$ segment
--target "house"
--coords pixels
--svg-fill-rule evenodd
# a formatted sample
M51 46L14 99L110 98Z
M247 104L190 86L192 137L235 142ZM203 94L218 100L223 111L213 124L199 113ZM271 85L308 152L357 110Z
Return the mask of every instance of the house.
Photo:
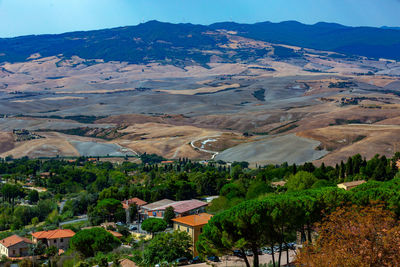
M139 217L134 219L136 220L137 218L140 222L142 216L140 216L139 210L141 209L139 208L147 204L148 203L136 197L127 200L121 201L122 205L126 212L126 221L129 225L131 219L129 207L134 204L136 204L136 205L138 216L136 217Z
M140 210L140 214L143 219L145 219L149 217L155 217L151 211L160 207L170 204L175 203L175 201L167 199L163 199L163 200L158 201L142 206Z
M123 207L125 210L129 208L129 206L135 203L138 208L139 206L139 208L147 204L148 204L148 203L136 197L135 198L127 199L129 200L124 200L121 202Z
M42 172L41 174L40 172L40 177L44 179L47 178L48 178L54 175L53 173L49 172Z
M341 188L348 191L349 190L360 185L364 183L366 183L366 181L364 180L358 180L360 181L355 181L343 183L337 185L338 188Z
M40 241L49 247L54 246L65 251L68 249L70 240L75 234L76 233L69 229L55 229L57 230L43 231L32 233L32 241L36 244Z
M17 235L13 235L4 239L0 240L0 255L3 255L7 257L21 257L28 256L29 254L29 246L33 243L27 238L21 237Z
M218 194L217 196L210 196L202 198L202 201L204 201L208 203L210 203L215 199L219 198Z
M197 214L205 212L205 207L208 206L208 203L199 200L193 199L191 200L179 201L164 205L148 211L148 216L151 217L156 217L163 218L165 210L169 207L175 208L174 209L175 215L176 217L180 217L188 215Z
M173 227L175 231L184 231L188 233L191 237L192 239L193 248L192 246L193 256L198 256L198 253L195 245L198 240L199 236L202 232L203 227L204 227L212 217L212 215L210 214L205 213L201 213L199 214L186 216L173 219L174 225Z
M271 182L271 186L274 187L280 187L278 186L282 187L286 185L286 181L279 181L277 182Z

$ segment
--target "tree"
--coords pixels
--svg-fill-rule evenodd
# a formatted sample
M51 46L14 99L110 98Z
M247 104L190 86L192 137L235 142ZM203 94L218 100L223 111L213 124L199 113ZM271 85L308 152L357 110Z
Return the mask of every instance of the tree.
M158 232L163 231L167 228L167 223L163 219L153 218L149 218L145 220L144 220L141 226L142 229L148 232L150 232L154 237L154 233Z
M39 222L39 218L38 217L34 217L33 219L32 217L31 224L34 225L36 228L36 226Z
M91 223L96 225L100 223L105 221L109 222L116 221L124 221L126 217L126 215L125 210L124 210L120 201L116 199L111 198L107 199L100 200L94 208L89 211L88 209L88 213L89 217Z
M82 261L78 262L75 266L74 264L74 267L90 267L90 263L89 265L88 263L84 261Z
M23 197L24 195L23 191L21 187L22 186L5 183L1 188L1 192L4 201L8 201L14 208L15 203L15 199L19 197Z
M46 252L47 246L41 241L40 241L36 244L34 244L30 245L29 250L29 254L32 255L42 255Z
M130 215L129 221L132 222L137 220L138 214L138 207L136 203L135 202L133 203L129 206L129 217Z
M20 262L19 262L18 266L21 267L34 267L39 265L32 260L28 259L24 259ZM6 264L5 266L7 266Z
M113 186L105 189L100 192L99 196L99 200L106 199L112 199L110 198L116 199L120 199L120 194L118 188Z
M181 257L185 257L190 258L192 253L191 250L192 244L191 237L185 232L179 231L175 231L171 233L163 233L159 234L153 238L145 248L143 254L144 262L146 265L150 264L154 264L165 261L170 262L176 259Z
M334 209L342 203L346 201L347 191L341 190L335 187L328 187L322 189L282 194L278 195L269 195L260 200L249 200L220 213L214 216L203 229L203 233L201 234L197 243L197 248L199 252L205 255L223 255L230 254L235 250L241 250L246 266L250 267L250 263L244 254L245 250L252 250L254 255L253 260L253 266L259 267L258 251L262 246L279 244L280 247L289 241L288 238L297 231L310 233L311 227L313 223L321 219L322 214L322 210L330 211ZM277 261L272 254L273 266L280 265L281 253L280 251ZM307 240L311 240L311 236L307 236Z
M400 240L400 229L393 213L383 209L381 205L371 205L373 206L361 207L353 206L339 209L331 214L321 223L317 225L317 229L319 236L315 244L305 246L301 251L297 258L297 264L300 266L396 266L400 265L400 247L394 244L399 244Z
M302 171L300 171L293 175L290 176L286 185L288 189L288 191L299 191L311 188L312 186L317 180L313 174L308 172Z
M172 218L173 220L175 218L175 214L174 209L173 207L167 207L165 210L163 220L164 218L164 220L167 224L168 225L172 225Z
M73 236L70 242L71 247L80 253L85 257L90 257L94 256L98 252L109 252L120 245L121 242L110 233L102 228L96 227L94 228L81 230Z
M348 177L352 175L353 175L353 161L351 157L349 157L347 163L346 162L346 167L345 174L346 172L346 177Z
M254 181L249 187L247 191L246 198L247 199L254 199L264 194L273 192L273 190L271 186L264 182L260 181Z
M33 203L37 203L39 200L39 194L37 190L31 190L28 195L28 200L31 204Z
M243 258L247 267L251 267L244 250L250 249L254 252L253 266L259 267L258 258L258 249L271 242L271 237L265 233L273 233L272 228L272 219L269 212L273 210L267 208L259 201L252 200L244 202L230 209L218 214L212 218L204 228L197 244L197 248L200 253L206 255L217 255L230 254L237 249L242 251Z
M57 255L58 251L57 247L53 246L48 247L45 251L45 254L49 257L53 257L53 256Z

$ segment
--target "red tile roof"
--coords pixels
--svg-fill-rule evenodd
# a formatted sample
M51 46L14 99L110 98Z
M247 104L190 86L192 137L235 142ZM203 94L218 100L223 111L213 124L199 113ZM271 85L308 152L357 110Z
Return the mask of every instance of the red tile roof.
M191 215L172 219L172 221L182 224L192 226L201 226L207 224L210 219L211 219L213 215L205 213L200 213L202 214L195 215Z
M178 213L183 213L202 207L209 205L207 203L199 200L193 199L191 200L180 201L168 204L165 205L152 210L153 211L165 210L168 207L173 207L175 212Z
M4 239L0 240L0 244L1 244L7 248L15 245L19 243L24 242L30 244L32 244L32 242L28 239L24 237L21 237L17 235L13 235Z
M75 234L75 232L69 229L55 229L57 230L43 231L32 233L32 236L38 239L48 239L65 238L69 238L74 236Z
M114 237L118 238L122 238L123 236L123 235L117 232L109 230L106 230L114 236Z
M139 207L143 206L147 204L148 203L136 197L134 198L133 198L126 200L122 201L123 208L126 209L135 202L138 207ZM128 202L128 206L127 204L126 202Z

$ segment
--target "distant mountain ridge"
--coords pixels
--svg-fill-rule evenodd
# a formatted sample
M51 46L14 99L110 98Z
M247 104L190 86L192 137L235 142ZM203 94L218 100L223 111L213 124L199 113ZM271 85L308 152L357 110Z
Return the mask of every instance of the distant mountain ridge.
M131 63L145 63L159 61L174 64L204 64L209 62L211 55L203 52L211 50L222 50L220 44L225 44L228 40L224 34L206 34L211 31L222 30L236 31L237 35L257 40L274 43L291 45L314 49L332 51L352 55L400 60L400 31L391 28L355 27L344 26L339 24L322 22L312 25L308 25L295 21L287 21L279 23L265 22L250 24L242 24L230 22L215 23L210 25L176 24L154 21L150 21L139 25L100 30L81 32L74 32L52 35L36 35L0 39L0 62L17 62L24 61L31 55L39 52L41 56L53 56L62 54L66 57L77 56L86 59L102 59L106 61L125 61ZM250 57L253 52L257 55L263 55L262 51L249 51L241 57Z
M400 30L400 27L394 27L386 26L382 26L381 29L389 29L396 30Z

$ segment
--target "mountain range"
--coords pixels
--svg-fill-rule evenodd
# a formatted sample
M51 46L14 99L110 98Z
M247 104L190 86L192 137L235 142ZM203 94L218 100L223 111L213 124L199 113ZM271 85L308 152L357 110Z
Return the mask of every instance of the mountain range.
M239 36L256 40L274 43L290 45L351 55L363 56L371 58L383 58L400 60L400 30L392 28L354 27L343 26L339 24L322 22L312 25L303 24L296 21L288 21L279 23L265 22L250 24L242 24L231 22L216 23L211 25L175 24L154 21L150 21L139 25L109 29L81 32L75 32L52 35L33 35L20 37L0 39L0 62L20 62L25 61L33 54L38 53L43 57L63 54L64 57L78 56L85 59L102 59L106 61L122 61L132 63L148 63L154 61L166 61L170 64L182 64L182 62L195 62L201 64L210 62L210 56L204 50L222 49L220 45L227 41L225 36L220 34L212 34L223 30L233 32ZM263 53L262 49L254 49L254 53ZM245 58L251 55L240 55ZM228 61L233 59L223 58Z

